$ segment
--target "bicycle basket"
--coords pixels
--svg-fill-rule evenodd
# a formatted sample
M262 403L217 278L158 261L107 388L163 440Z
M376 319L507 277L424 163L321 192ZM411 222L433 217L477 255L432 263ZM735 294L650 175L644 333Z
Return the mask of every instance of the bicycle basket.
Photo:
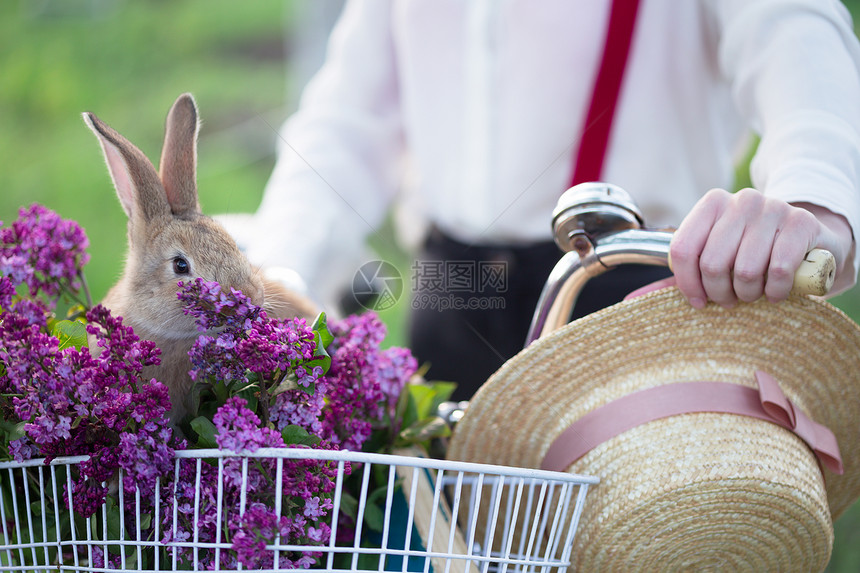
M239 454L216 450L177 451L172 480L159 481L148 500L139 487L129 496L119 474L107 500L88 517L81 517L71 483L86 457L0 463L2 542L0 546L0 571L47 571L242 570L251 568L270 571L309 566L334 571L429 571L562 570L568 567L573 539L589 486L598 479L559 473L395 455L293 448L282 448ZM251 509L254 481L265 469L273 503L266 508L277 521L297 511L282 491L295 467L326 463L333 475L327 519L330 535L313 543L284 538L285 530L275 528L273 538L262 541L265 526L250 529L262 535L254 549L262 559L250 568L242 559L236 539L248 540L227 525L230 520L240 520ZM177 485L182 474L194 488L183 492ZM495 526L484 529L478 525L487 515Z

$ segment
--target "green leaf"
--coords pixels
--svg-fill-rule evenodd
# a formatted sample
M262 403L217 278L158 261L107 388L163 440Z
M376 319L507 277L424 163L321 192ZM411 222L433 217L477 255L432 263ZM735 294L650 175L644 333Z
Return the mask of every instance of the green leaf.
M288 390L293 390L298 389L297 378L294 372L290 371L282 378L277 387L270 392L271 396L274 397Z
M66 315L67 320L74 320L79 317L84 317L87 311L87 307L82 304L74 304L67 310Z
M213 383L211 387L214 394L219 403L223 404L230 396L230 392L229 388L225 382L221 380L216 380L214 384Z
M285 445L303 445L312 446L320 443L321 439L317 436L310 435L303 427L296 425L288 425L281 432Z
M370 553L360 553L356 565L356 571L376 571L380 569L379 565L380 557L379 555ZM350 564L345 567L349 567Z
M107 539L119 539L121 521L119 507L113 497L107 496L105 503L105 511L107 518L106 524L107 534Z
M131 570L136 569L137 562L138 552L134 551L126 551L126 557L125 566Z
M406 399L405 408L402 412L401 423L402 427L408 427L431 414L430 409L432 402L433 390L428 385L407 385L402 392L406 394Z
M195 431L198 437L197 446L203 448L216 448L217 444L215 437L217 433L216 429L212 421L207 418L199 415L198 417L192 420L190 424L192 429Z
M183 424L199 416L207 417L211 419L220 407L226 400L229 396L229 392L225 385L222 381L211 378L201 381L197 381L191 388L189 411L183 421Z
M355 497L346 491L342 491L341 497L340 512L354 519L357 517L358 501Z
M406 385L403 389L398 397L395 409L394 418L402 425L406 416L406 413L409 406L410 400L408 389L410 385Z
M456 388L457 388L457 383L444 381L433 381L428 383L434 391L429 410L431 415L437 414L439 406L444 402L448 401Z
M321 336L319 332L315 332L315 339L316 347L313 359L304 363L303 365L306 369L311 370L317 366L322 366L323 374L327 373L331 365L331 358L326 349L321 343L320 340Z
M200 381L192 386L190 399L189 418L193 419L200 416L212 418L220 407L232 396L240 396L247 400L249 409L256 412L258 400L257 394L259 388L256 382L247 380L243 378L227 382L213 378L204 381ZM248 376L258 381L257 376Z
M421 394L416 396L417 404L416 408L419 420L422 420L437 413L435 404L436 392L432 387L426 386L422 386L430 391L422 391Z
M328 328L326 314L322 311L316 318L311 329L321 336L319 339L323 347L329 346L335 338Z
M0 432L4 433L9 441L21 438L25 435L24 427L26 423L25 421L18 422L14 422L3 419L0 419Z
M329 370L331 363L331 358L327 350L327 348L335 338L328 328L325 313L320 313L315 320L312 326L312 330L314 331L315 345L314 359L305 363L305 368L312 369L317 366L321 366L324 374ZM312 394L313 389L304 389Z
M367 497L364 514L364 521L368 528L374 531L382 532L384 527L385 513L383 507L385 503L387 491L387 485L376 489Z
M253 412L258 413L257 408L259 401L258 395L260 391L259 385L254 384L250 384L245 386L233 395L246 399L247 403L246 408Z
M446 437L450 436L451 432L450 428L443 418L437 416L430 416L415 423L400 432L400 438L409 442L423 442L435 438Z
M211 383L201 381L197 381L191 387L189 399L189 414L194 417L198 415L201 403L205 396L214 396L211 390Z
M41 512L42 501L32 501L30 504L30 512L33 517L41 517L42 513Z
M59 339L59 349L62 350L73 346L78 350L87 345L87 335L86 328L81 322L66 320L62 320L55 323L50 333Z

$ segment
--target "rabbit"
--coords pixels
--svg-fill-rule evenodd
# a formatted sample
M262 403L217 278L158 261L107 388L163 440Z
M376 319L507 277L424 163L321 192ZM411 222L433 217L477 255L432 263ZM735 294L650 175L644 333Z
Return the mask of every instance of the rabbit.
M191 94L182 94L175 102L168 113L160 166L158 171L139 149L89 111L83 114L84 121L96 136L100 144L121 205L128 217L128 249L124 272L101 303L115 315L122 316L124 324L131 326L140 338L153 341L161 350L161 365L144 368L143 377L156 378L168 387L171 403L170 420L177 425L187 413L191 387L189 351L199 334L193 317L186 316L177 297L178 281L188 282L200 277L208 281L218 281L225 290L232 287L241 291L270 315L278 318L303 317L312 320L318 309L308 298L288 290L275 281L266 279L260 269L252 266L223 227L200 211L196 181L196 145L199 126L197 105Z

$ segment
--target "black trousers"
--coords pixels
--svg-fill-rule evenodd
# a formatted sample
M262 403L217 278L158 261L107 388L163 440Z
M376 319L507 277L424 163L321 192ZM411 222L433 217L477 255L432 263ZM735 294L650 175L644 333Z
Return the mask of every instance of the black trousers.
M435 230L429 234L422 253L412 268L413 303L409 324L410 347L420 364L429 363L428 380L455 381L458 385L452 400L467 400L504 362L522 349L541 291L550 272L563 254L555 244L550 242L521 247L477 246L460 243ZM580 294L571 319L578 318L620 301L634 289L670 275L667 268L643 265L624 265L590 280Z

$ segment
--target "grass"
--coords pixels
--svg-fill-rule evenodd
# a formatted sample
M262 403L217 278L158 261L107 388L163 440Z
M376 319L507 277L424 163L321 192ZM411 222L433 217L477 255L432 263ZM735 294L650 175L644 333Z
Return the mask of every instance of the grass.
M3 175L0 220L12 221L19 206L38 201L83 224L90 238L92 261L87 269L94 297L101 298L118 275L125 247L125 216L117 200L97 143L79 116L85 110L93 112L137 144L157 165L166 111L180 92L193 91L201 110L203 125L199 147L199 187L205 212L252 211L258 205L264 183L272 169L275 135L270 126L278 126L286 115L285 103L284 31L287 14L283 3L250 3L238 11L234 2L219 1L143 2L104 2L73 0L64 2L0 2L0 171Z
M199 148L199 185L204 212L250 212L256 208L273 165L276 136L273 130L289 115L288 96L296 91L286 70L295 17L306 2L237 2L230 0L148 0L144 1L78 0L7 0L0 3L0 168L3 186L0 195L0 221L13 221L18 207L37 201L82 224L90 237L92 259L87 272L94 298L100 299L120 273L125 245L125 216L118 203L95 139L83 124L79 113L91 110L137 144L155 163L159 159L165 112L179 93L193 91L200 107L203 123ZM829 572L860 571L860 506L853 507L836 525L837 540ZM406 302L383 314L392 331L390 340L401 343ZM832 300L857 320L860 316L860 289L856 288ZM380 255L390 260L402 255L388 251ZM845 2L853 10L860 8L860 0Z

